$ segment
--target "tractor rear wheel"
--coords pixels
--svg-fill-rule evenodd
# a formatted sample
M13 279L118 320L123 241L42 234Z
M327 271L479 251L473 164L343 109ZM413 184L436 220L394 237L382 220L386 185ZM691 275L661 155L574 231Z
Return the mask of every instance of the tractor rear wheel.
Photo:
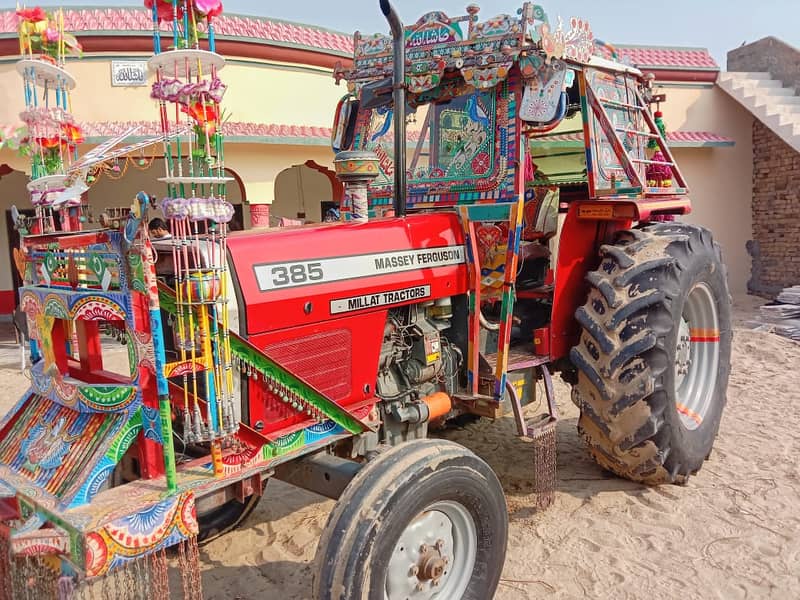
M731 353L730 297L721 251L705 228L676 223L652 225L619 233L615 244L601 246L601 267L587 276L590 287L587 303L576 312L576 318L583 328L579 344L572 349L570 357L578 372L578 380L571 395L581 411L578 427L597 463L622 477L649 484L682 483L699 470L711 451L725 405Z
M449 441L427 439L399 444L374 458L351 481L330 516L318 546L314 571L313 598L317 600L485 600L494 596L505 560L508 520L505 498L497 477L486 463L464 447Z

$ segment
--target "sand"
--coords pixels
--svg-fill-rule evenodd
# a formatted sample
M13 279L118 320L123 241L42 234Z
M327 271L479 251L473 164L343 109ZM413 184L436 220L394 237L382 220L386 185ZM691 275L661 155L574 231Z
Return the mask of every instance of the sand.
M506 565L496 599L504 600L543 598L721 598L800 598L800 463L800 412L798 408L797 373L800 369L800 345L768 333L753 332L740 328L758 302L751 298L737 299L732 373L726 410L714 451L700 473L683 486L644 487L603 473L588 457L575 429L577 411L570 401L568 387L558 382L556 390L562 418L558 426L558 486L554 505L544 512L535 512L531 492L531 444L516 437L511 419L479 423L446 434L484 457L497 471L506 493L511 519ZM311 566L317 541L334 502L272 480L261 503L242 528L207 545L201 551L205 595L209 600L252 599L306 600L311 596ZM0 359L0 406L7 407L27 387L10 360Z

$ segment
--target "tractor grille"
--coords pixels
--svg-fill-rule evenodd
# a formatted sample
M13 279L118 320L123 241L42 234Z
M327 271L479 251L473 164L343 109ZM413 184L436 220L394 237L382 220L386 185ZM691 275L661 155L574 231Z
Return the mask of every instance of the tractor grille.
M265 352L282 366L299 376L334 401L342 400L350 396L351 384L351 357L352 339L351 332L346 329L338 329L310 336L283 341L266 347Z

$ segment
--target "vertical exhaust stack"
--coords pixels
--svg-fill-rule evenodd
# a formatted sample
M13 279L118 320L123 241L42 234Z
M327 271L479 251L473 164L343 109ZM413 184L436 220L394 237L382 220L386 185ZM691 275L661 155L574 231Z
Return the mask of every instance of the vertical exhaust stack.
M390 26L393 42L393 68L394 144L395 169L394 180L394 208L395 216L403 218L406 214L407 191L406 170L406 134L405 111L406 102L405 81L405 51L404 28L394 8L388 0L380 0L380 7Z

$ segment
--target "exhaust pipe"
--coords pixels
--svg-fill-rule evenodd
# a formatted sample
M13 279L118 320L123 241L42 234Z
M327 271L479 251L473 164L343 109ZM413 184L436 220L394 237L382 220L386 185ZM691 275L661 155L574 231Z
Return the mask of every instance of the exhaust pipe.
M394 142L395 171L394 178L394 200L393 205L395 216L403 218L406 214L407 190L406 171L406 134L405 111L406 102L405 83L405 71L404 28L394 8L388 0L380 0L380 7L390 26L393 42L393 68Z

